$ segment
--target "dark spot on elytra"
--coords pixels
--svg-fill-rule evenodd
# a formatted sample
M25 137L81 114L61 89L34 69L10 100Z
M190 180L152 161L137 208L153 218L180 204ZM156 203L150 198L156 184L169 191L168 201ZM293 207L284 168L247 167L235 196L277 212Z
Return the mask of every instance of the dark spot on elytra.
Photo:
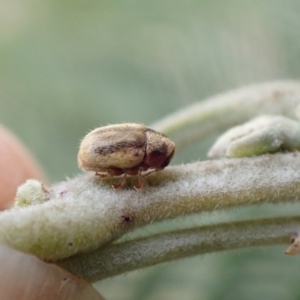
M70 242L69 241L68 246L72 247L70 246L73 246L73 244L74 243Z
M92 151L97 154L102 155L106 155L114 153L122 150L122 151L129 148L137 148L136 153L135 151L134 155L139 156L140 154L140 148L144 147L143 146L143 143L139 142L130 142L123 141L119 142L115 142L115 143L108 146L98 147L94 148Z

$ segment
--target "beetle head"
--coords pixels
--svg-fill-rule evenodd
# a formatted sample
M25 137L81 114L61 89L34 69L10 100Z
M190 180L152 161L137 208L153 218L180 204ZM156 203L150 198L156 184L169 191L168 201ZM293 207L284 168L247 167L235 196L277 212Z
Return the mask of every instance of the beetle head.
M175 150L175 144L167 137L155 131L150 130L145 134L147 134L146 155L144 161L145 164L151 168L158 169L164 169L170 162L174 154Z

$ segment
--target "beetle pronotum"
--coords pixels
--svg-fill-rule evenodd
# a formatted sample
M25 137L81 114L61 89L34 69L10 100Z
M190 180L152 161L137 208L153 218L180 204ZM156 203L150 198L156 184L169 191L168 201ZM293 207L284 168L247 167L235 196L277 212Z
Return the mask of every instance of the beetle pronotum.
M144 177L154 171L158 171L163 169L170 163L175 151L175 144L165 135L147 127L145 125L132 123L125 123L123 124L110 125L94 129L84 137L81 143L78 155L78 162L79 168L89 171L95 171L97 176L104 177L113 177L123 175L121 180L118 184L112 185L115 190L125 185L127 175L138 175L138 185L133 187L137 190L142 188L144 184ZM149 170L151 171L145 174L142 173Z

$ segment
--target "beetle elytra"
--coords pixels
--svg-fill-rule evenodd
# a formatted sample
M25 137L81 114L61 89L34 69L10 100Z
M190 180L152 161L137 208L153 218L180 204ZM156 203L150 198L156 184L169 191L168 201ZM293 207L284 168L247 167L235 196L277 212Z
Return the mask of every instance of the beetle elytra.
M152 172L162 170L170 163L175 151L175 144L165 135L147 127L145 125L132 123L110 125L94 129L84 137L81 143L78 155L78 162L79 168L89 171L95 171L97 176L104 177L111 177L123 175L121 181L117 184L113 185L114 189L118 189L125 185L127 175L138 175L138 185L133 187L137 190L141 189L144 184L144 177ZM142 173L148 170L151 170L146 174Z

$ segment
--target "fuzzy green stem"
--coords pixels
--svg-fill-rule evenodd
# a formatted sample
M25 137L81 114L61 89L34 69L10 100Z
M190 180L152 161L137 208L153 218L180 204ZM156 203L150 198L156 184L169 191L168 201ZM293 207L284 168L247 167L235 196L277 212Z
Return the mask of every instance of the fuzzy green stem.
M239 159L224 159L191 164L183 166L172 167L147 177L147 186L139 192L129 189L114 191L111 187L112 180L103 181L92 174L80 176L52 187L48 193L50 200L42 204L6 211L0 213L0 242L26 252L30 252L45 259L62 259L81 252L91 251L119 237L123 234L135 228L161 220L194 213L269 202L277 203L300 199L300 156L298 152L286 154L279 154Z
M233 126L244 122L252 118L263 114L274 115L282 115L293 119L297 119L298 108L300 104L300 81L279 81L262 84L253 85L212 97L204 101L199 102L172 114L153 124L151 127L172 137L176 143L178 149L185 147L194 142L211 136L214 134L220 134L225 130Z
M266 115L255 118L244 124L232 128L219 137L219 138L211 148L207 156L214 158L225 157L248 157L256 155L261 155L267 153L273 153L283 151L287 151L300 150L300 122L281 116L272 116Z
M290 234L300 226L300 216L295 217L290 217L269 219L251 220L213 225L190 229L158 234L153 236L110 245L87 255L83 254L58 262L58 264L72 273L78 275L91 282L110 277L141 268L155 265L160 263L192 256L211 252L258 246L266 246L284 244L288 244Z

